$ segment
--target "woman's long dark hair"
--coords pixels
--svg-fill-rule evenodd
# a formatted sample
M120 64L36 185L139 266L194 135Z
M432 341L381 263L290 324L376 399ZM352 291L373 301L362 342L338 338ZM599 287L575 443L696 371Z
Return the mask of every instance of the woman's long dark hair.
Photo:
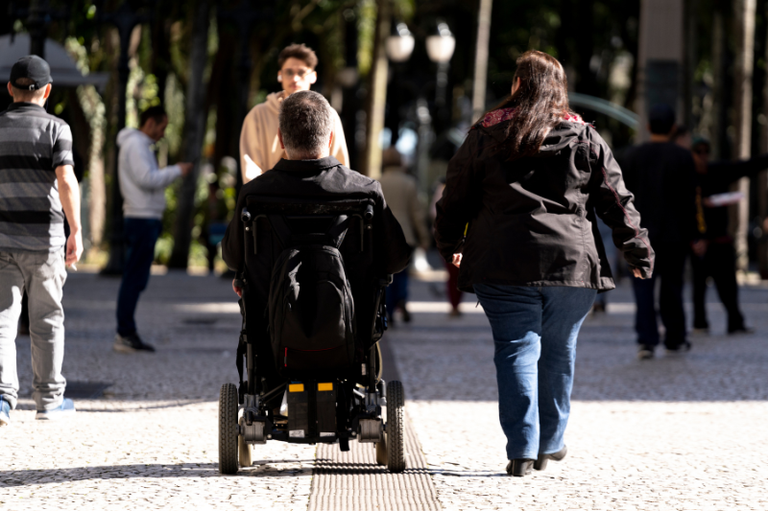
M513 80L521 79L519 88L491 111L503 108L514 108L515 112L508 127L505 140L502 144L501 150L506 154L510 160L535 155L539 150L549 131L562 121L565 115L574 115L570 110L568 100L567 80L563 67L557 59L545 53L530 49L516 60L517 68Z

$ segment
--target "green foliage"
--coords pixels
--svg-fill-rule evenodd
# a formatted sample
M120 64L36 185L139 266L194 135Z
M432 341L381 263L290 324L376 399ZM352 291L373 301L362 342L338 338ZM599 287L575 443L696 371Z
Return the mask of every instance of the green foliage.
M357 10L358 20L358 69L361 76L367 76L370 71L372 65L377 9L375 0L360 0Z
M204 140L203 160L212 164L222 182L232 181L232 174L220 164L224 156L238 158L240 91L240 44L245 36L250 47L253 70L248 92L249 106L263 102L267 94L280 89L275 80L277 51L292 42L303 42L314 48L320 58L318 90L330 94L338 71L347 66L344 32L352 18L357 31L357 67L362 80L371 70L377 14L377 0L281 0L277 3L234 0L208 0L211 8L207 61L203 79L208 85L208 119ZM609 78L612 67L622 58L637 55L637 23L640 0L538 0L495 0L493 4L489 64L489 104L508 93L517 56L532 48L548 52L564 62L575 90L605 97L623 97L631 103L632 91L613 91ZM139 111L162 101L170 116L161 155L171 163L181 160L190 64L193 13L198 1L157 0L130 4L152 15L152 22L143 25L137 52L131 59L126 108L128 125L137 127ZM110 159L113 155L117 113L117 61L120 47L115 28L102 21L105 14L112 13L127 0L49 0L50 9L70 12L67 21L53 20L48 29L51 39L63 41L83 72L111 72L111 79L106 91L99 93L91 86L79 88L76 95L92 131L102 134L94 158ZM392 0L393 18L407 22L418 42L410 66L426 79L414 78L424 94L432 98L435 67L425 56L424 39L433 32L438 19L446 21L457 39L456 51L451 62L448 96L458 99L469 93L474 66L478 0ZM240 33L233 22L217 18L217 13L240 6L258 10L268 6L270 15L252 23L247 34ZM172 249L171 229L178 209L175 185L165 191L168 207L164 217L164 235L158 243L158 260L166 260ZM206 219L199 211L209 190L201 180L195 192L194 232L200 232ZM697 81L712 75L708 52L694 69ZM231 183L222 186L222 197L230 212L235 208L235 191ZM702 24L708 23L713 0L703 0L698 15ZM5 20L6 27L24 31L24 20ZM62 111L67 104L57 98L52 111ZM191 258L199 257L200 249L193 245ZM700 38L706 38L706 28L701 29ZM765 65L762 56L756 65Z
M173 250L173 242L174 244L173 236L167 231L165 229L158 239L155 245L155 250L154 261L160 264L167 264Z

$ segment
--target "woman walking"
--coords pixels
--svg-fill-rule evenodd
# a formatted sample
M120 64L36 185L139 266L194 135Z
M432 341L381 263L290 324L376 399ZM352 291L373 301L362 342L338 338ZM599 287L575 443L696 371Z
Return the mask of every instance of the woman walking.
M563 438L569 415L577 336L598 292L615 288L596 222L596 214L612 229L614 242L637 278L651 277L654 254L614 157L599 133L569 110L566 77L560 62L545 53L529 50L519 58L510 96L472 127L466 140L449 164L446 188L437 208L435 235L442 256L460 268L459 289L476 293L490 322L494 339L501 426L507 438L508 474L520 477L545 467L549 459L560 460L567 454Z

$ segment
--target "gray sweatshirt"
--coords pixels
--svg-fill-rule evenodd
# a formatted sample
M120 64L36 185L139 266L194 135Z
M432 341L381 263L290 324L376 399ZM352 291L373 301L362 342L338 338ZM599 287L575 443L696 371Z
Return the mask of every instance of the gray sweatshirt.
M135 128L124 128L118 133L117 142L119 147L118 168L121 193L124 201L123 206L124 217L136 218L161 219L166 205L164 190L171 182L181 175L181 167L173 165L160 169L151 147L155 142L148 136Z

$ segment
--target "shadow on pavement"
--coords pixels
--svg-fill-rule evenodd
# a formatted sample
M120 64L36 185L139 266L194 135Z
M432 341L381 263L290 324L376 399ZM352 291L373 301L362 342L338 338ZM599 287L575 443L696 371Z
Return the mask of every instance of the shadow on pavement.
M68 483L73 481L146 478L207 477L259 477L274 478L305 476L312 477L312 468L302 468L280 469L275 466L284 463L311 463L315 460L272 460L268 461L256 461L253 466L242 469L235 476L224 476L218 473L218 463L146 464L118 465L26 470L0 471L0 487L15 487L33 484Z

